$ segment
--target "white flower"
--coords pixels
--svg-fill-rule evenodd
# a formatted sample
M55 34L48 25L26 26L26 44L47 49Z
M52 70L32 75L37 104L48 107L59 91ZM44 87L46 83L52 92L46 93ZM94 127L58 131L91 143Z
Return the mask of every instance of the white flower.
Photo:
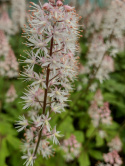
M51 119L51 117L49 117L49 113L48 111L46 116L44 115L42 115L42 124L44 127L45 125L47 129L50 133L50 129L51 127L49 123L49 122Z
M38 84L37 86L31 87L27 90L25 91L28 92L23 94L26 95L21 97L24 101L24 105L23 109L30 108L28 107L40 108L39 98L43 99L44 95L43 97L43 93L41 89L40 90ZM38 95L39 93L39 97Z
M31 118L33 122L33 125L34 123L36 127L38 127L42 125L43 124L42 117L43 116L36 115L34 116L31 117Z
M62 102L67 101L67 99L66 95L68 95L68 93L60 89L57 89L57 87L54 89L50 91L52 92L47 95L50 97L52 97L53 100L54 98L58 101L64 103Z
M24 114L23 116L19 116L19 121L16 122L16 125L19 125L15 128L19 129L17 131L19 132L25 129L28 125L28 122L26 118L25 120Z
M30 110L28 113L28 115L31 119L36 116L37 116L38 112L37 110Z
M34 159L37 157L34 157L28 150L28 154L21 156L23 157L21 158L26 160L24 164L26 164L26 166L33 166L34 164Z
M53 112L58 113L62 113L60 112L65 111L64 107L67 105L63 103L52 103L51 108Z
M26 135L25 133L27 141L29 142L33 141L34 137L34 134L32 130L28 129L26 131Z
M51 139L52 139L54 144L60 144L57 138L59 137L63 137L64 136L60 134L59 135L60 131L56 131L56 126L55 126L52 132L54 134L51 135Z
M38 54L33 52L34 51L29 52L28 51L24 52L28 55L27 57L21 56L22 57L26 59L24 60L20 60L20 63L27 63L29 65L30 69L34 68L34 65L37 64L37 58Z
M22 146L21 144L21 149L23 153L24 153L30 150L31 148L31 146L29 142L23 142Z
M47 158L51 156L53 156L53 150L51 145L49 145L49 142L45 140L41 140L40 143L38 150L39 155L41 153L43 157L43 158Z
M56 126L51 132L51 126L49 121L51 120L51 112L60 113L65 110L64 109L68 100L69 93L72 89L72 83L76 77L78 68L77 63L77 57L75 57L75 53L78 48L78 44L76 44L79 34L79 29L78 24L79 16L75 12L74 8L67 5L65 5L61 2L56 3L52 0L49 0L49 3L45 3L44 5L38 5L30 1L32 7L31 14L28 19L28 23L23 30L23 37L27 38L26 46L32 47L32 52L25 52L29 55L21 62L29 64L24 68L24 71L21 75L23 76L25 81L30 81L29 85L26 91L22 97L21 97L24 101L24 105L23 109L30 108L35 111L37 111L37 114L33 113L30 114L31 124L27 130L26 128L25 139L26 141L30 142L31 147L29 148L30 152L34 151L34 155L29 154L29 155L22 157L27 159L25 164L29 165L33 165L34 156L38 154L42 154L42 156L46 158L54 155L53 154L52 145L50 145L50 142L54 144L59 144L58 137L62 137L59 131L56 131ZM52 141L49 140L52 139Z

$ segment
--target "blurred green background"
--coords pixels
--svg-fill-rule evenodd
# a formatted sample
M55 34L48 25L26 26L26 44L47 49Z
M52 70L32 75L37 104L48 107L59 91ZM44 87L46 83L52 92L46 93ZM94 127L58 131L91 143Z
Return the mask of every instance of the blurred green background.
M75 90L71 93L69 105L66 109L66 111L60 115L56 116L53 120L52 124L57 124L58 128L65 136L65 138L69 138L71 134L74 134L79 142L82 144L82 150L79 157L71 162L67 163L64 159L60 151L56 146L57 150L55 156L47 160L43 159L40 155L35 163L35 166L93 166L99 161L103 161L103 153L107 153L107 143L114 137L118 135L121 139L123 146L123 150L119 153L123 160L123 166L125 165L125 53L124 51L117 54L116 58L114 59L115 63L115 71L110 74L110 79L103 82L103 84L99 84L98 87L102 92L105 101L109 102L112 113L113 121L112 125L108 126L100 126L100 128L107 132L108 137L105 139L101 138L98 133L98 128L95 132L95 129L91 122L91 119L88 114L88 110L95 94L95 92L89 91L86 92L87 85L81 81L86 77L84 74L80 74L74 84ZM20 141L23 137L23 133L18 133L15 128L15 122L20 115L26 115L28 111L24 111L22 108L22 101L20 98L23 94L24 90L28 84L28 83L22 81L21 79L15 78L10 79L5 77L0 76L0 166L22 166L23 162L21 159L21 155L20 149L21 141ZM22 36L22 31L20 30L17 34L9 37L9 42L15 54L17 59L21 59L20 55L24 55L23 49L24 51L28 48L23 44L26 40L20 36ZM89 40L83 33L83 37L79 40L81 49L80 56L80 63L84 66L86 63L86 57L88 50L88 46ZM10 103L6 103L6 94L11 84L14 85L18 96L14 102ZM101 6L103 6L103 1L99 0L97 3ZM82 89L78 92L77 87L82 85ZM20 64L20 71L24 70L22 64ZM82 0L77 1L81 4L84 1ZM37 3L36 0L33 1ZM64 2L68 3L67 1Z

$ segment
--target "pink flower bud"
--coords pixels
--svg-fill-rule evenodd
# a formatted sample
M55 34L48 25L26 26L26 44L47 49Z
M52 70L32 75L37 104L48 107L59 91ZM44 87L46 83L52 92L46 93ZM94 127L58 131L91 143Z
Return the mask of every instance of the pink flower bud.
M50 3L55 3L55 0L49 0Z
M69 12L73 10L73 8L71 6L67 5L64 6L66 12Z
M50 6L49 3L45 3L43 6L44 11L45 10L49 10Z
M36 128L34 127L30 128L33 130L31 131L36 131Z
M56 4L58 6L62 6L64 4L59 0L58 0Z
M46 126L44 126L42 132L43 135L47 135L47 131Z

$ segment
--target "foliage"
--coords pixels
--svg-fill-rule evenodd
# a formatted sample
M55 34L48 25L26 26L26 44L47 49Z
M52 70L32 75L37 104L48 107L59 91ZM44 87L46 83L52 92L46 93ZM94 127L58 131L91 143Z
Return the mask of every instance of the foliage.
M44 160L39 157L34 165L38 166L41 164L46 166L50 165L57 165L62 166L70 165L77 166L75 165L84 166L94 165L97 161L102 159L102 153L105 152L105 148L106 143L119 133L123 142L123 151L121 155L124 156L125 154L125 133L124 129L125 125L124 126L125 111L124 113L125 105L124 103L125 99L125 90L124 86L125 82L124 76L125 64L125 53L120 53L115 60L116 62L116 71L111 74L111 79L104 82L100 87L102 90L104 95L104 99L110 103L113 118L115 121L112 125L108 127L104 126L100 126L101 130L103 128L108 134L108 138L105 140L100 137L98 133L98 129L95 130L94 126L91 124L91 120L87 112L94 94L93 92L89 91L87 96L85 96L84 92L86 88L86 85L83 85L83 89L82 94L78 91L73 92L70 98L69 106L67 107L67 111L62 114L55 119L53 119L53 123L59 123L58 129L60 129L67 139L71 134L75 135L78 141L82 143L82 150L79 158L74 161L70 163L65 163L65 162L61 154L60 149L55 155L55 157L48 160ZM21 166L23 161L20 158L19 145L20 147L20 139L23 133L20 135L17 133L14 127L14 124L17 119L19 115L27 113L22 110L22 105L20 97L24 88L25 88L27 83L22 82L22 80L18 79L10 79L0 78L0 99L1 103L0 124L0 165L5 166L9 165L16 166L18 161L18 165ZM18 59L20 55L26 47L22 45L22 37L21 39L19 34L11 38L10 42ZM13 83L15 86L17 91L18 97L13 103L9 104L5 103L5 93L9 87L10 83ZM84 63L86 47L81 40L82 51L81 56L81 61ZM78 81L74 84L77 86L80 82L80 81L84 76L80 75ZM18 39L18 42L15 41ZM22 68L22 66L19 67Z
M87 84L82 81L87 77L83 74L79 74L78 79L74 84L75 90L71 93L70 100L67 107L65 112L60 115L53 117L52 124L58 124L57 129L61 131L64 135L64 138L69 138L72 134L76 136L77 141L81 143L81 152L78 158L70 162L65 162L63 156L63 152L59 148L55 146L55 156L50 158L49 160L44 159L39 156L35 163L35 166L85 166L93 166L99 161L103 160L103 153L107 152L107 143L111 141L115 136L119 136L121 138L123 146L123 150L120 154L123 160L123 166L125 163L125 119L125 56L125 51L118 53L115 59L115 71L110 74L110 79L103 82L103 84L98 84L98 88L101 89L104 99L104 101L109 102L110 108L112 111L113 123L109 126L102 124L95 128L88 113L88 110L94 97L95 93L87 89ZM23 136L23 131L20 135L15 128L15 123L19 116L24 114L27 115L28 110L24 111L22 108L22 101L20 98L24 90L28 84L20 79L12 79L0 77L0 166L18 166L22 166L23 164L21 157L20 149L21 143L20 141ZM21 43L25 43L25 39L21 38L21 32L16 35L10 37L10 44L17 58L17 59L21 59L20 55L23 55L23 51L27 48ZM80 59L80 63L84 66L86 63L86 55L88 51L88 43L89 37L83 37L80 41L81 50ZM6 93L12 83L15 87L18 97L14 102L10 103L6 103ZM99 133L100 129L104 131L108 134L106 138L102 138ZM20 70L23 70L23 66L24 65L20 64ZM83 89L78 90L79 84ZM59 141L61 142L63 138Z

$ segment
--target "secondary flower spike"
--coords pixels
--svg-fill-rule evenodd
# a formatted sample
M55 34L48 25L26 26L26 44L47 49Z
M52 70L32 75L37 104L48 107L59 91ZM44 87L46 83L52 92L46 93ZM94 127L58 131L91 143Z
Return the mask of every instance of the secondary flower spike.
M33 9L30 10L32 13L28 20L29 25L25 25L25 27L23 30L23 36L27 38L26 46L31 48L31 52L26 52L27 56L26 57L22 56L25 60L21 60L21 63L26 63L24 70L21 74L24 78L25 81L30 81L28 88L22 97L24 101L24 105L23 109L30 108L32 110L27 121L25 117L20 118L17 124L18 132L25 128L25 134L24 132L25 140L22 149L24 154L22 159L26 159L25 166L33 166L34 161L37 157L37 154L41 154L45 158L53 156L54 152L53 148L51 144L60 144L58 138L63 136L58 129L58 124L51 127L51 121L53 118L53 114L60 113L65 110L66 103L68 99L69 93L73 90L72 83L77 75L78 69L77 62L79 58L75 56L75 52L79 50L78 40L80 36L81 38L78 22L81 17L78 16L74 8L67 5L63 5L63 1L59 0L49 0L49 3L42 4L38 5L32 2L30 7ZM23 123L25 119L27 123Z

